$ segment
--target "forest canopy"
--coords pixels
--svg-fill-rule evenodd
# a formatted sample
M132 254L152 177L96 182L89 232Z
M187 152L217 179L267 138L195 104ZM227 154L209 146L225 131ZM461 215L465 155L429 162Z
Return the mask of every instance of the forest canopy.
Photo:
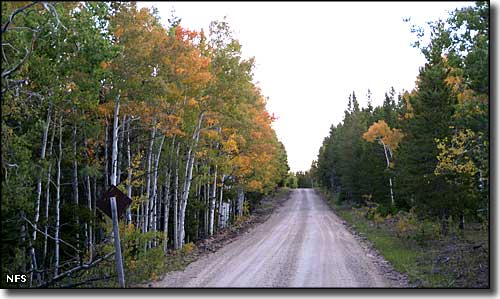
M96 208L96 203L111 186L116 186L133 201L120 222L121 244L126 275L134 273L138 262L147 265L151 258L184 248L187 244L210 236L248 214L250 206L281 185L288 172L286 151L271 126L273 118L266 110L266 98L253 82L254 58L243 58L240 44L226 21L213 21L207 33L184 28L179 17L172 17L165 28L155 10L139 9L134 2L3 2L2 7L2 210L2 273L29 274L25 286L56 286L67 277L75 277L113 255L110 219Z

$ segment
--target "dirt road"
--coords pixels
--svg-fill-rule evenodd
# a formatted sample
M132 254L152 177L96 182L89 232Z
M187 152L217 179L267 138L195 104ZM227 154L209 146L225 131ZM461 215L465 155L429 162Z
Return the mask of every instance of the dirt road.
M292 191L290 199L270 217L267 221L216 252L208 255L191 264L183 271L171 272L160 281L152 283L151 287L390 287L389 283L378 271L371 257L360 246L356 240L344 227L341 220L337 217L312 189L297 189Z

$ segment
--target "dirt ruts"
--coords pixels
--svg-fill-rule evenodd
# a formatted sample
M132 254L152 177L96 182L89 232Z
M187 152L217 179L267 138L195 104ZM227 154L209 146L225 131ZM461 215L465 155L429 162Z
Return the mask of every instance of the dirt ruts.
M269 219L214 253L209 254L192 263L183 271L177 271L166 274L162 280L150 283L149 287L178 287L182 288L199 287L344 287L405 287L400 281L389 279L379 265L381 257L374 257L344 226L342 220L338 218L313 189L295 189L285 203L273 213Z

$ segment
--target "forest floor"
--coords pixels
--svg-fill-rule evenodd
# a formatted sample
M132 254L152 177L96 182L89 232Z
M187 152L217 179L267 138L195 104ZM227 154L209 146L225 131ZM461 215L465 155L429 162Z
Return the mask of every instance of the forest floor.
M468 225L464 231L453 230L446 236L441 235L432 237L415 234L402 237L397 223L394 218L388 218L378 222L372 220L368 220L361 209L353 208L349 205L339 205L331 197L326 200L332 208L344 221L349 230L355 235L358 240L389 261L395 270L408 278L409 286L413 287L434 288L489 288L489 253L488 230L476 225Z
M346 228L341 219L337 217L313 189L294 189L287 200L281 201L280 207L269 216L267 221L240 235L229 244L222 242L220 250L210 244L210 240L198 245L199 248L212 248L215 252L201 256L198 260L188 265L184 270L170 272L160 279L142 286L158 288L225 287L393 287L403 287L407 286L404 276L397 276L383 267L387 263L381 256L377 256L368 248L362 245Z

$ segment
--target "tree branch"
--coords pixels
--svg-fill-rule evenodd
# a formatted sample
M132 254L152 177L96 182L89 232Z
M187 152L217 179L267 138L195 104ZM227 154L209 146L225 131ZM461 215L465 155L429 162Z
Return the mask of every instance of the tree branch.
M8 28L8 27L13 20L15 16L19 13L24 11L25 10L38 3L40 1L33 1L32 3L28 4L25 6L17 9L12 13L7 21L3 26L2 24L2 34L6 32Z
M25 217L22 217L24 220L38 232L44 235L53 240L57 240L56 239L48 234L47 234L39 229L29 220ZM79 250L70 244L65 241L61 239L59 239L60 242L68 246L78 252L80 252L80 250Z
M111 252L89 264L84 264L71 269L53 277L51 280L41 285L37 286L37 288L42 288L46 287L51 284L78 271L83 270L87 270L95 266L101 262L107 259L113 255L114 255L114 252Z

